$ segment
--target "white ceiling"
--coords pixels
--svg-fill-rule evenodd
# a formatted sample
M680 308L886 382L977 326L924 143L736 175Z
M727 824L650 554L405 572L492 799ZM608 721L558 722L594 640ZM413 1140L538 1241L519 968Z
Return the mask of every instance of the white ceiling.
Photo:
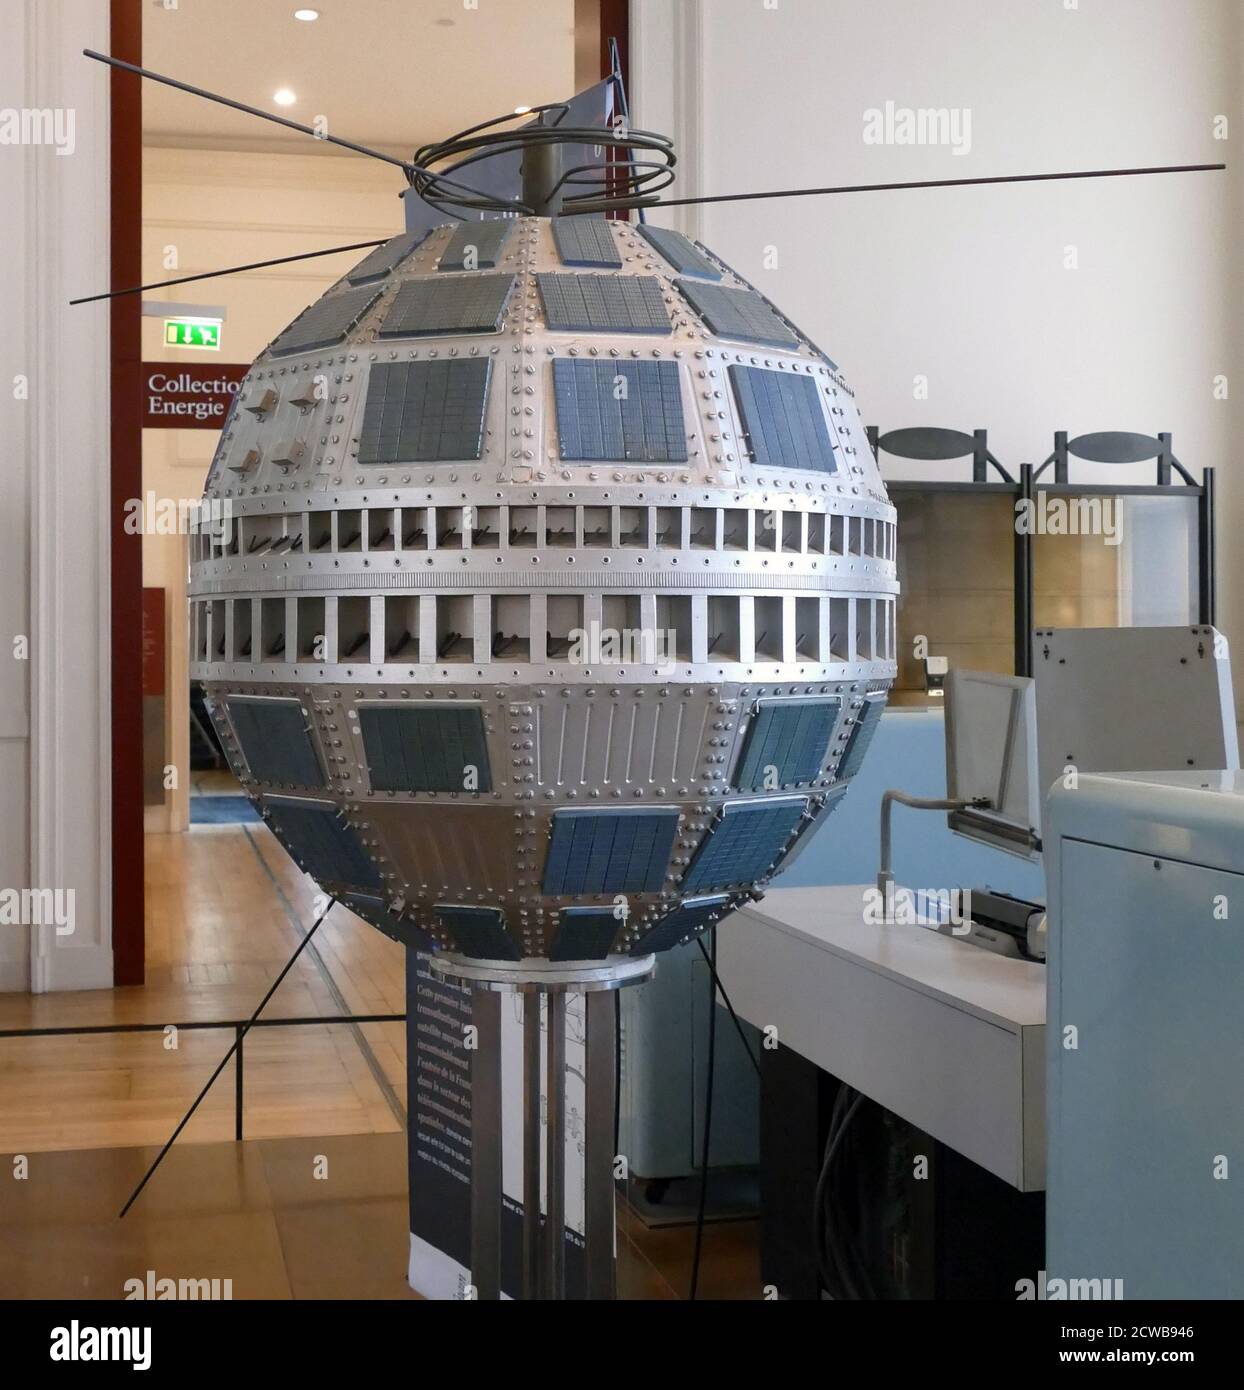
M144 11L144 65L156 71L307 124L325 115L329 132L398 154L518 106L562 99L575 91L575 0L478 0L478 8L468 8L463 0L322 0L319 20L309 24L292 19L299 0L178 0L174 9L157 0ZM283 148L315 152L316 141L159 84L144 83L144 136L148 143L244 149ZM283 86L297 93L296 105L280 107L271 98Z

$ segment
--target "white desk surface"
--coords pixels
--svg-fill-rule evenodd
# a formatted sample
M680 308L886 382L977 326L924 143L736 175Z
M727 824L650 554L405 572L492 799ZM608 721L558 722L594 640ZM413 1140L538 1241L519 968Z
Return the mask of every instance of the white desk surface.
M723 983L740 1014L758 1027L775 1026L781 1042L1023 1191L1038 1189L1044 1184L1044 1028L1046 1012L1046 973L1041 964L1007 958L917 925L875 925L864 920L866 885L772 889L761 902L741 907L721 925L718 950Z

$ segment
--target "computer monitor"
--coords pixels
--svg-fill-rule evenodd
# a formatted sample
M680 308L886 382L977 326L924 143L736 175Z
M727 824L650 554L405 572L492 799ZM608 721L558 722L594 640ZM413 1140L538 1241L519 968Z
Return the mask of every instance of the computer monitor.
M945 698L945 737L948 798L959 801L985 800L987 805L948 812L948 826L953 831L984 844L1027 859L1039 858L1041 789L1038 772L1036 693L1033 679L954 669L948 674Z

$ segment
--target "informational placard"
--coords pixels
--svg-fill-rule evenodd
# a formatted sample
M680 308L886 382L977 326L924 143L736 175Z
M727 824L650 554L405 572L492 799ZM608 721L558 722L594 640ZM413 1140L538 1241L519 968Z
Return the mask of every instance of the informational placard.
M433 974L427 955L407 950L408 1148L411 1246L408 1278L412 1288L427 1299L464 1300L470 1285L470 1055L465 1046L465 1031L471 1022L470 991ZM501 1227L501 1285L504 1297L515 1297L520 1291L522 1236L522 1075L523 1031L521 995L502 995L502 1127L503 1207ZM570 995L567 1002L566 1047L566 1297L584 1298L583 1226L585 1010L582 996ZM540 1153L546 1152L543 1120Z
M246 364L220 364L205 365L147 361L143 366L144 393L143 428L210 429L220 431L249 368Z

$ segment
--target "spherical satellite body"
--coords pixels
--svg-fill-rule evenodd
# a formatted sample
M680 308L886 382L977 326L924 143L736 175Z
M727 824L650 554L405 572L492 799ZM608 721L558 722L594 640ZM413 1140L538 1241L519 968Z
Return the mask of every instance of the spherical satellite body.
M858 769L895 674L895 519L851 390L838 369L784 314L703 246L671 230L583 215L462 222L395 238L368 256L273 341L248 372L215 453L192 559L193 664L232 767L269 826L300 866L363 918L467 979L521 982L626 977L763 889L835 809Z

